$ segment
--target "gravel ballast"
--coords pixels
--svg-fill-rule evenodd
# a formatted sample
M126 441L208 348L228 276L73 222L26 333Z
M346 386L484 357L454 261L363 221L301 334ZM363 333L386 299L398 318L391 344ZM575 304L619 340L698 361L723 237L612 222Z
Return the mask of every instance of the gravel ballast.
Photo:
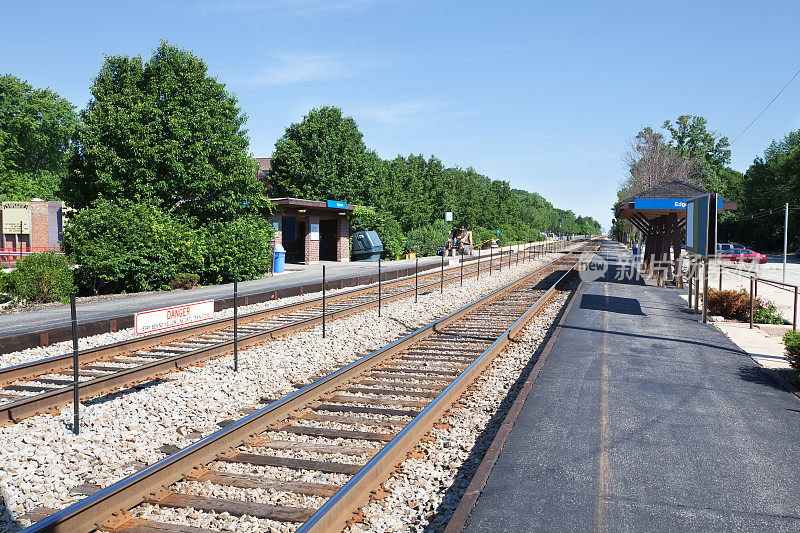
M63 407L55 416L40 415L0 429L0 490L6 511L0 520L0 529L6 530L30 524L23 518L17 525L13 520L38 507L61 508L82 498L70 490L86 483L103 487L165 456L159 449L165 445L184 447L217 430L221 421L241 418L240 409L264 407L258 402L262 397L276 398L294 391L296 384L309 382L338 368L487 293L533 267L532 261L489 276L482 273L480 280L467 279L462 289L455 283L445 287L443 296L436 291L421 295L416 305L411 297L385 305L380 319L375 309L328 323L327 339L322 339L319 326L239 352L240 371L234 374L230 355L177 372L129 390L81 403L82 426L80 436L71 432L72 406ZM56 345L2 356L2 363L43 358L42 349L55 356ZM132 335L130 329L82 340L86 347L117 341ZM281 305L314 296L307 296L248 306L248 311ZM235 527L261 527L248 518L237 519ZM328 482L341 484L343 476L328 475ZM226 518L219 516L204 527L215 527ZM185 515L182 510L159 510L179 517Z

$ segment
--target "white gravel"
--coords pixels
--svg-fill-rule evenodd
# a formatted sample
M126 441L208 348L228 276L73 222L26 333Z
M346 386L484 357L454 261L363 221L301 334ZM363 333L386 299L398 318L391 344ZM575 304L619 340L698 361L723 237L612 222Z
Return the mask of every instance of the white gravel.
M567 293L563 292L556 296L543 313L535 318L525 329L522 340L506 350L478 380L479 386L458 402L465 407L454 407L450 409L452 416L445 416L438 422L450 424L433 430L430 434L434 440L421 443L416 449L424 454L422 458L407 459L382 487L389 493L384 500L373 500L362 508L365 522L351 525L347 530L351 533L372 532L420 531L434 532L443 530L472 478L510 405L501 403L515 383L521 372L539 347L548 329L567 299ZM499 417L491 421L499 413Z
M0 530L17 528L12 519L38 507L61 508L83 497L69 491L78 485L90 483L105 487L132 472L134 463L150 464L165 456L158 448L168 444L183 447L219 429L218 423L227 419L240 418L239 409L264 407L258 403L261 397L279 397L295 390L292 384L309 382L374 350L508 282L534 265L530 262L479 278L466 280L462 289L456 284L445 287L443 296L437 290L420 296L418 305L410 298L384 305L382 319L372 310L329 323L327 338L323 339L319 327L270 342L240 352L240 372L233 373L231 356L169 374L168 378L141 385L131 390L81 403L81 435L76 436L71 432L72 406L67 406L55 415L36 416L0 429L0 491L7 511L0 518ZM326 474L328 482L340 483L342 475ZM258 305L264 307L286 303L282 300ZM29 522L22 520L19 525L26 526Z

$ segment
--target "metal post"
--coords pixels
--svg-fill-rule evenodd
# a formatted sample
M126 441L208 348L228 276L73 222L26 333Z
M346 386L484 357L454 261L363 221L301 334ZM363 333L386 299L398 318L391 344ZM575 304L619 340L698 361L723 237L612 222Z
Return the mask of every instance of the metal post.
M753 327L753 310L754 306L753 295L753 279L751 276L750 281L750 317L749 326L751 330Z
M463 286L463 269L464 259L464 255L462 254L460 260L461 258L460 265L460 286L464 287Z
M499 271L501 274L502 270L502 265L503 261L502 254L502 249L500 249L499 252L500 252L499 261Z
M722 291L723 281L722 279L723 275L723 266L721 263L719 266L719 291Z
M234 328L234 371L238 373L238 276L234 276L233 293L233 306Z
M693 294L692 290L693 286L693 281L690 276L687 283L688 287L688 307L692 309L692 298ZM691 264L690 262L689 268L691 271Z
M709 261L707 255L704 260L704 285L703 308L703 312L702 319L703 323L707 323L708 309L708 303L709 267Z
M415 268L415 303L419 302L418 301L418 256L416 257Z
M382 292L381 269L381 259L379 256L378 261L378 316L381 317L381 306Z
M787 282L786 281L786 273L787 251L788 229L788 202L785 205L785 213L784 236L784 242L783 265L783 283Z
M322 337L325 338L326 336L326 268L324 264L322 267Z
M799 287L795 286L794 297L793 318L793 331L796 331L797 318L797 314L798 292L798 288Z
M699 267L699 262L696 262L695 273L695 303L694 310L696 315L699 310L699 303L700 279L698 271Z
M444 261L444 256L443 254L441 263L440 282L440 294L443 293L443 281Z
M492 273L493 253L493 247L492 249L490 244L490 263L489 270L490 276Z
M481 249L480 246L478 250L477 267L476 276L476 280L479 280L480 270L480 259Z
M75 435L79 434L80 427L79 422L79 373L78 350L77 318L76 307L75 294L71 294L70 298L71 316L72 335L73 343L73 396L74 410L73 431Z

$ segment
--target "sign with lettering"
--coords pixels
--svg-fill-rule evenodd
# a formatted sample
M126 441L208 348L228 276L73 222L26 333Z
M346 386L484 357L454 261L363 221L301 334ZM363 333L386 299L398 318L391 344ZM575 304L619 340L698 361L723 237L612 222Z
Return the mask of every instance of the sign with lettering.
M327 200L327 206L328 208L339 209L347 209L348 206L347 202L341 201L331 200Z
M30 234L31 219L29 205L27 202L2 202L2 212L3 234Z
M214 315L214 299L198 302L135 313L135 334L140 335L212 320Z
M647 198L643 199L634 199L634 209L655 210L670 210L687 209L687 200L683 199L658 199ZM717 209L722 211L723 205L723 200L718 198L717 205Z

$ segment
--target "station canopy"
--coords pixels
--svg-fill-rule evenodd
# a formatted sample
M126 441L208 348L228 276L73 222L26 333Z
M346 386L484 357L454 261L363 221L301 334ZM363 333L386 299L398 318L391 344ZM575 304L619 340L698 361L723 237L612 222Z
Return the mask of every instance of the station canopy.
M709 192L690 183L678 180L671 180L656 185L618 203L615 208L615 218L628 220L641 232L644 239L644 245L642 266L645 272L651 273L661 287L672 280L677 288L683 286L683 271L681 255L681 243L686 227L687 200ZM717 212L737 209L736 203L725 199L718 199Z
M663 221L662 217L675 218L680 228L685 228L686 220L686 203L688 199L708 193L708 191L690 183L678 180L670 180L645 190L636 195L620 201L615 208L615 215L617 219L624 219L628 220L645 235L651 234L654 224L660 226L657 222ZM718 201L717 212L736 210L738 206L735 202L722 198Z

